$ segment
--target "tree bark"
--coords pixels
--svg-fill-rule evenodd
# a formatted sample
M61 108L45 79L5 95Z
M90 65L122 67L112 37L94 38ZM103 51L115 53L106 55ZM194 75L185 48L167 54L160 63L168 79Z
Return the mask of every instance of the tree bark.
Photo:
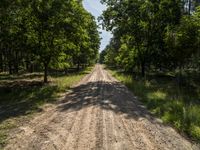
M80 62L78 62L77 67L77 71L80 71Z
M191 2L192 4L191 0L189 0L188 3L189 3L188 6L189 7L188 9L188 13L190 16L191 12L191 6L192 6Z
M145 77L145 63L146 62L142 61L141 66L141 71L142 77Z
M15 62L13 66L14 68L14 73L16 73L16 75L19 71L19 63L18 56L18 52L15 52L15 54L14 58L15 56L14 60L15 58L14 62Z
M29 72L32 73L34 72L34 64L30 63L30 67Z
M17 61L14 66L14 73L18 74L19 72L19 66Z
M47 83L48 81L48 77L47 79L48 73L48 64L46 63L44 63L44 83Z
M3 56L1 52L0 55L0 72L3 72Z
M13 74L12 69L12 65L10 61L9 62L8 66L9 68L9 74L12 75Z

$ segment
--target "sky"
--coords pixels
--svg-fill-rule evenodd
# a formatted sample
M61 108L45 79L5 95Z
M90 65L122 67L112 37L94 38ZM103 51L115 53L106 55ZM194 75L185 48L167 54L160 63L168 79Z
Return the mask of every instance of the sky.
M103 10L107 9L106 8L106 6L101 4L100 1L101 0L84 0L83 3L83 5L87 11L91 13L92 15L96 17L97 24L98 24L97 17L101 15ZM100 51L102 51L106 46L107 45L109 44L110 39L112 36L112 34L111 33L106 31L101 28L101 29L98 30L101 32L102 32L100 36L101 36L102 40L101 41Z

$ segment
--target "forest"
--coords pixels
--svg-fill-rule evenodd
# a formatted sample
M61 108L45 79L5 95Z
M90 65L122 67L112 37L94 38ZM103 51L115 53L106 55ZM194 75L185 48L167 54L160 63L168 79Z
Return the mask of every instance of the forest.
M84 7L85 0L0 0L0 149L58 149L159 149L191 149L195 146L200 147L200 11L200 0L100 0L95 3L87 3L96 13L103 12L98 18ZM105 30L113 35L108 45L101 52L101 33ZM97 3L100 8L90 6Z
M15 74L29 72L38 72L44 69L44 82L48 82L47 76L48 70L58 70L65 71L69 68L77 66L77 70L79 70L81 66L84 67L95 62L97 57L100 43L100 39L95 20L95 18L83 8L82 1L70 0L48 0L44 1L18 0L1 0L0 5L0 41L1 45L0 50L0 72L9 72L9 74Z
M176 127L179 131L184 132L196 139L200 139L200 68L200 1L196 0L162 0L158 1L154 0L147 0L143 1L139 0L127 0L123 1L111 0L102 0L102 3L108 6L108 7L99 18L100 21L104 28L113 33L113 37L111 40L109 45L101 52L100 61L101 63L105 63L109 68L114 69L113 74L115 76L129 87L146 105L152 112L161 118L166 122L171 124Z
M8 134L11 129L15 127L27 117L41 110L40 108L43 104L52 103L59 98L61 94L69 90L72 85L76 84L91 70L90 66L97 62L98 52L100 45L100 38L97 25L94 17L83 7L82 0L9 0L1 0L0 3L0 149L5 145Z

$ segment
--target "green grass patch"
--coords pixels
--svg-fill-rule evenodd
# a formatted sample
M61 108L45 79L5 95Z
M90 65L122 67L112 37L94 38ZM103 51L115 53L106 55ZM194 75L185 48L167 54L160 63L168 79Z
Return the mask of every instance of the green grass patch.
M0 150L4 146L6 142L6 138L10 130L16 126L18 121L22 118L26 118L27 116L31 116L34 112L38 112L42 111L41 106L46 103L53 103L64 93L69 90L71 86L77 83L87 74L91 71L92 67L88 67L88 68L84 70L77 73L72 73L67 75L61 74L53 75L49 76L49 84L43 84L43 78L42 74L31 74L16 76L11 76L4 74L0 74L0 109Z
M172 125L181 132L185 133L194 140L200 143L200 83L197 81L190 80L183 85L178 84L176 78L171 76L152 76L148 77L144 80L145 79L134 79L134 77L114 70L110 70L110 73L116 78L127 86L143 103L152 113L163 120L164 122Z
M15 127L16 127L16 122L14 120L10 119L6 120L0 123L0 148L1 150L6 143L7 134L9 133L9 130Z

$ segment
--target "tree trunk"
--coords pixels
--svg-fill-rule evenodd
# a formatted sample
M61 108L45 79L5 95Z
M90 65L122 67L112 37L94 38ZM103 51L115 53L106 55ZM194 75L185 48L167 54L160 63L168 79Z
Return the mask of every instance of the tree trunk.
M3 72L3 56L1 52L0 55L0 72Z
M191 6L192 6L191 2L192 4L191 0L189 0L188 4L189 2L188 7L189 7L188 9L188 13L190 16L191 12Z
M18 73L19 71L19 63L18 56L18 52L15 52L15 58L14 63L15 61L14 66L14 73Z
M14 68L14 73L18 74L19 73L19 69L18 62L16 62L14 66L15 70Z
M34 64L30 63L30 67L29 72L32 73L34 72Z
M142 77L145 77L145 63L146 62L142 61L141 66L141 71Z
M8 69L9 67L9 74L12 75L13 74L12 69L12 65L9 59Z
M65 68L65 74L68 74L68 68Z
M81 70L80 69L80 62L78 62L77 67L77 71Z
M181 84L182 86L183 80L182 75L183 67L181 63L179 66L178 82L180 88Z
M48 77L47 79L48 72L47 74L48 70L48 64L46 63L44 63L44 83L47 83L48 81Z
M25 62L25 67L27 72L29 72L29 63L27 59Z

